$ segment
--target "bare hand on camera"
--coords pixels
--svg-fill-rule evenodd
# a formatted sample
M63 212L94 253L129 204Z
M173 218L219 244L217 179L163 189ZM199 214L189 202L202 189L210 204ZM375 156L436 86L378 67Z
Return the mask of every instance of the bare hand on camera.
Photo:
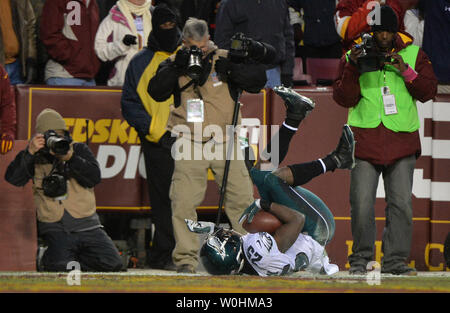
M408 67L401 56L399 54L395 53L388 55L390 57L394 60L390 62L385 62L385 65L391 65L397 69L402 73L407 70Z
M65 155L60 155L56 154L50 149L49 153L54 156L61 161L67 161L71 159L73 155L73 143L70 144L70 149L68 151Z
M45 147L45 142L44 135L39 133L32 138L28 146L28 152L32 155L33 155L44 147Z

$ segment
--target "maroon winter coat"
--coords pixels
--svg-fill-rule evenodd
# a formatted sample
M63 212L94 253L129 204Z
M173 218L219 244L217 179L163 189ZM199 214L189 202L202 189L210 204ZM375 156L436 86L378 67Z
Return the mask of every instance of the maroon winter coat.
M0 64L0 127L0 136L5 133L10 134L13 138L15 137L16 123L16 109L15 104L11 90L10 82L6 71Z
M336 7L336 11L337 17L342 18L347 17L345 16L351 17L349 21L347 21L346 26L341 29L337 29L343 41L343 45L344 49L349 49L352 45L354 40L360 37L361 33L370 31L370 27L367 23L366 18L370 11L368 8L368 4L374 0L340 0ZM403 23L406 6L406 0L386 0L386 5L389 5L397 15L399 23L399 31L403 32L405 28Z
M417 131L411 133L403 132L392 132L381 123L377 128L364 128L352 127L356 142L355 157L368 161L374 164L387 165L394 163L398 159L414 154L418 157L421 151L419 132ZM347 108L356 106L361 98L359 79L360 75L356 67L346 60L345 54L341 59L339 71L339 78L333 83L333 99L340 105ZM420 49L416 60L415 69L418 75L414 80L404 82L410 94L417 100L425 102L434 98L437 92L437 81L431 63L424 51ZM412 39L405 35L401 36L397 33L394 53L398 52L412 43Z
M99 23L99 17L98 6L96 0L89 0L89 4L87 8L84 0L46 0L42 12L41 24L40 31L41 39L45 46L50 57L55 61L63 66L73 77L90 79L94 78L98 71L100 66L100 62L95 52L94 47L95 38ZM63 33L64 28L75 35L76 40L67 38ZM79 6L67 5L71 1L79 4ZM64 14L67 14L67 22L64 18ZM79 19L75 16L79 11Z

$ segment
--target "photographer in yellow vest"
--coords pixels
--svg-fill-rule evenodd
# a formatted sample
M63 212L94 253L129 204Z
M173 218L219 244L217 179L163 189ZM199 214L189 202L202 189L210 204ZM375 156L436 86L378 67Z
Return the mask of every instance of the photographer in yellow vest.
M372 33L362 34L360 43L354 46L341 60L339 77L333 85L333 98L339 105L349 108L348 123L351 127L356 141L355 155L357 164L351 173L350 195L351 215L351 227L353 239L352 253L349 257L350 274L366 274L367 264L374 259L374 247L376 236L375 209L376 193L380 174L383 178L386 197L386 222L382 239L382 247L383 257L380 272L401 275L416 275L417 271L406 264L410 252L412 237L412 191L414 167L421 152L419 132L420 124L415 100L425 102L435 97L437 90L437 82L431 63L426 55L419 47L412 44L413 40L410 36L398 32L398 17L391 7L382 5L374 15L374 22L371 28Z

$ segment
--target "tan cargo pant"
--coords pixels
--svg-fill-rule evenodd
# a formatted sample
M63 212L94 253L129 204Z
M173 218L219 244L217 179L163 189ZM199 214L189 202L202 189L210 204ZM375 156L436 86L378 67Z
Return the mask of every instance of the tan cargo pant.
M180 266L184 264L192 265L195 269L198 264L199 235L191 232L187 228L184 219L189 219L197 221L196 209L203 201L207 187L208 169L213 172L217 184L221 187L225 164L226 147L227 143L219 144L211 140L206 143L197 143L180 137L174 145L175 167L170 190L170 196L172 204L172 219L176 244L172 255L175 266ZM237 153L241 154L241 148L234 149L234 157L231 161L224 201L224 210L230 221L233 229L240 233L245 234L246 232L238 222L240 216L247 207L254 201L253 194L253 185L242 157L237 158ZM210 160L211 155L205 157L205 150L214 153L217 158ZM182 154L186 159L179 159Z

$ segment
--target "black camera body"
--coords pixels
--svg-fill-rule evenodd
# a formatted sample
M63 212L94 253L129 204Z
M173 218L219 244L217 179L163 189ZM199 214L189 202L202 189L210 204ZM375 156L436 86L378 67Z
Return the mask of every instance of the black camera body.
M67 139L59 137L55 131L53 130L49 130L44 133L44 135L45 143L47 148L57 155L65 155L70 149L70 143Z
M253 61L265 64L272 64L276 56L276 51L271 45L254 40L247 37L242 33L236 33L231 39L231 44L229 52L230 60L234 63L244 63L249 61Z
M43 178L42 184L42 188L45 196L52 198L56 200L62 200L67 198L67 183L66 179L62 174L58 173L53 173Z
M203 71L202 61L203 53L201 49L194 45L190 47L189 52L189 57L187 66L186 71L187 71L187 75L193 79L194 80L199 80Z
M361 36L362 40L361 46L362 50L361 54L357 57L357 65L358 69L361 74L363 73L376 71L381 70L386 62L390 62L390 57L386 56L386 54L380 52L378 48L375 40L373 36L367 33L366 33Z
M233 60L242 61L249 56L250 47L251 43L249 39L245 37L246 36L242 33L236 33L231 39L231 46L229 52L232 59Z
M55 200L63 200L67 198L67 180L64 173L64 164L56 159L53 162L53 166L51 171L49 175L44 177L42 181L42 188L45 196L52 198ZM70 149L70 142L67 138L62 138L53 130L47 130L44 134L45 146L42 150L45 155L51 150L55 155L63 155L67 154Z

